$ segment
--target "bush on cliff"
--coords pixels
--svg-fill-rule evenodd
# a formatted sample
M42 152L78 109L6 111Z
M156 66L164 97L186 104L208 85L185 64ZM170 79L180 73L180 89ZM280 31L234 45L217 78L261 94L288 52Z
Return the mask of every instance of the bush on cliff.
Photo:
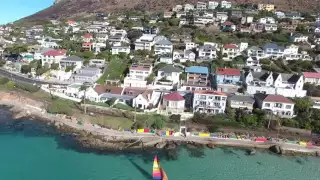
M58 99L54 100L47 108L47 112L49 113L56 114L63 114L71 116L72 114L72 110L70 106L66 103L65 102Z
M29 92L35 92L39 91L39 87L29 84L23 83L17 83L16 82L15 87Z

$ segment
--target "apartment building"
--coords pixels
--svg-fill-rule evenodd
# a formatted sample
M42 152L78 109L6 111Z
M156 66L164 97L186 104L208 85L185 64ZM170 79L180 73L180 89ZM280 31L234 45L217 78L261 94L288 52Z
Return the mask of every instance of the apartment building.
M154 49L155 55L168 54L172 54L173 50L173 46L172 42L168 41L170 40L164 39L163 40L157 41L155 44Z
M193 103L193 111L196 112L205 113L220 114L225 112L226 105L227 99L227 95L224 93L216 91L208 90L202 90L200 91L196 91L194 92Z
M154 38L157 36L154 34L143 34L140 38L136 40L134 44L135 46L135 50L147 50L151 51L152 49L153 44L154 46Z
M228 97L228 104L231 108L236 109L245 109L252 111L254 107L255 100L254 97L250 96L238 95L234 95L230 97Z
M152 72L153 67L152 66L151 64L132 64L130 68L129 69L129 74L124 79L124 86L127 87L143 87L143 88L147 87L147 83L146 79Z
M188 75L184 84L185 90L190 91L212 89L208 87L210 87L209 76L209 71L207 67L197 66L193 66L186 68L185 73Z

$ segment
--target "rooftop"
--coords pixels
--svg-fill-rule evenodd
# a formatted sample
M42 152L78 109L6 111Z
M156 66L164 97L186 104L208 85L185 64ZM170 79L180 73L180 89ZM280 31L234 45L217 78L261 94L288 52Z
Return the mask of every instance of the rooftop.
M214 95L227 96L225 93L219 91L209 90L201 90L199 91L195 91L194 94L210 94Z
M225 44L224 47L226 49L235 49L239 47L235 44Z
M178 68L173 66L174 65L168 65L158 70L166 73L178 72L182 72L182 70Z
M186 68L185 72L188 73L192 73L205 74L209 74L209 71L207 67L201 66L193 66Z
M267 95L264 99L264 101L271 102L278 102L287 103L294 104L294 102L287 98L281 95Z
M48 51L43 53L42 55L47 56L62 56L66 54L66 52L61 50L50 50Z
M320 78L320 73L318 72L304 72L303 75L305 78Z
M104 84L105 85L96 85L95 88L94 88L96 92L100 95L106 93L112 94L116 94L121 95L123 90L123 88L119 87L112 86Z
M234 101L238 101L245 102L254 103L255 101L253 97L249 96L237 95L233 95L235 96L231 96L229 99Z
M68 56L68 57L62 59L61 61L77 61L82 62L83 60L83 59L77 56L73 55L72 56Z
M168 94L163 97L164 100L169 101L183 101L184 100L183 96L176 92L173 93L169 94Z
M239 69L229 68L217 68L216 70L216 74L223 75L229 75L236 76L240 76L240 71Z
M153 67L152 66L151 64L132 64L130 68L130 70L134 70L147 71L151 71L149 70Z

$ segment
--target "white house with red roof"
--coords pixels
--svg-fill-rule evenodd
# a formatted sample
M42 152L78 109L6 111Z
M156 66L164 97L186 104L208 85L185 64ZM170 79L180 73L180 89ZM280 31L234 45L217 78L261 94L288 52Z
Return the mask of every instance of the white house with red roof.
M304 72L303 75L305 83L309 83L317 85L320 85L320 73L318 72Z
M78 25L78 23L77 22L72 20L69 20L66 22L68 26L72 26L73 27Z
M93 39L93 35L88 33L82 36L83 43L84 42L91 42Z
M223 59L223 60L228 61L230 61L237 56L241 55L240 54L240 49L238 45L236 44L225 44L223 47L222 51Z
M209 113L216 114L220 114L225 112L226 104L227 100L227 96L225 93L217 91L209 90L203 90L199 91L195 91L194 93L193 102L193 108L194 112Z
M42 53L41 62L42 62L42 66L46 64L47 62L50 66L53 63L60 63L61 59L65 58L66 56L66 50L49 50L49 51Z
M184 97L177 92L173 92L175 93L168 94L163 97L162 110L167 114L182 114L184 112L185 106L185 101Z
M271 114L280 116L281 117L290 118L294 117L294 109L295 103L289 99L281 95L271 95L258 93L254 96L256 101L257 107L261 109L271 113Z

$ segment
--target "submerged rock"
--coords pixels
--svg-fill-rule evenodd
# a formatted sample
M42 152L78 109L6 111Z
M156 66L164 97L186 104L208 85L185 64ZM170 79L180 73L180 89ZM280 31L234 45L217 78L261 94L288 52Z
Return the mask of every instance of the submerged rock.
M254 149L249 149L251 150L247 150L247 155L255 155L256 154L256 150Z
M275 153L278 154L282 154L282 150L280 146L278 145L274 145L269 148L270 151Z
M209 143L208 145L207 143L207 147L211 149L215 149L213 148L215 147L213 143Z

